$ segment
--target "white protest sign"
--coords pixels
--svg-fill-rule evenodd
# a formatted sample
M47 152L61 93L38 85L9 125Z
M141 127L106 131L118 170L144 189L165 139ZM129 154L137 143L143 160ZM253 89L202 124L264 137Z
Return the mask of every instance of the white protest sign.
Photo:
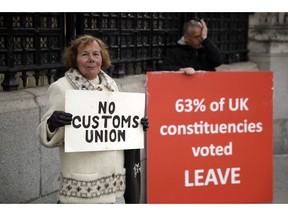
M144 148L144 135L143 128L140 122L145 112L145 93L106 92L75 90L70 90L66 92L65 105L65 111L72 114L73 117L71 125L65 126L65 152L101 151L108 150L114 150L135 149Z

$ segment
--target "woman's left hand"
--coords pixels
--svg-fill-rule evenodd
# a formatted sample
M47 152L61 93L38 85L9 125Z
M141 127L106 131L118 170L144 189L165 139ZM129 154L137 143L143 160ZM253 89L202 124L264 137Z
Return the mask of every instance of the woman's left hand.
M146 116L141 119L141 123L143 127L143 130L146 131L147 131L148 127L149 129L149 124L148 117Z

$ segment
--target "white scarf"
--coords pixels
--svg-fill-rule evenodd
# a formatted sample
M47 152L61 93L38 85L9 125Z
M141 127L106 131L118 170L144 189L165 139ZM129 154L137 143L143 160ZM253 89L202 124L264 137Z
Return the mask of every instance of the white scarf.
M81 74L79 72L77 69L69 69L65 74L65 76L74 89L83 90L95 90L95 89L94 85ZM98 76L99 76L100 82L111 91L118 91L117 87L115 83L110 76L108 76L105 72L101 70Z

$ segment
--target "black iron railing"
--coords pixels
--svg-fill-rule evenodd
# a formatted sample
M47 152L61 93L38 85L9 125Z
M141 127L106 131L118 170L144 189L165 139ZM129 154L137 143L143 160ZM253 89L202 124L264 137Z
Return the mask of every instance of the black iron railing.
M226 63L228 63L248 60L247 56L248 32L248 13L0 13L0 76L2 73L2 86L4 91L9 91L18 89L19 84L16 79L16 75L19 77L23 87L26 87L28 74L32 74L35 80L35 85L38 86L40 77L43 76L47 77L49 84L63 75L66 69L61 62L62 52L72 39L81 34L92 34L101 38L107 45L112 59L113 67L107 72L113 77L120 77L124 75L143 73L148 70L155 70L169 49L175 46L176 42L181 36L183 23L192 18L197 17L205 19L208 25L209 31L209 35L212 39L222 51Z
M0 16L0 73L4 73L4 79L2 83L3 90L8 91L17 89L19 84L16 82L15 75L19 72L25 88L27 79L27 72L32 71L35 78L36 85L38 85L41 73L44 72L47 76L50 83L51 81L51 70L63 69L63 65L61 63L61 55L64 45L63 41L64 29L64 14L42 13L2 13Z

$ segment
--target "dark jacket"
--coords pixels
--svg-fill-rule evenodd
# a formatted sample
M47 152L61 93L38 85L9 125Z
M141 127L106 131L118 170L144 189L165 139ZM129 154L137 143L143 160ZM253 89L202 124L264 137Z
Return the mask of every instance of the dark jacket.
M215 71L215 68L223 63L223 58L221 52L209 38L207 38L202 42L203 48L197 50L192 48L193 47L183 44L183 39L181 44L181 39L178 41L177 46L170 51L164 60L162 65L160 66L159 70L178 71L180 68L191 67L195 70L211 71Z

